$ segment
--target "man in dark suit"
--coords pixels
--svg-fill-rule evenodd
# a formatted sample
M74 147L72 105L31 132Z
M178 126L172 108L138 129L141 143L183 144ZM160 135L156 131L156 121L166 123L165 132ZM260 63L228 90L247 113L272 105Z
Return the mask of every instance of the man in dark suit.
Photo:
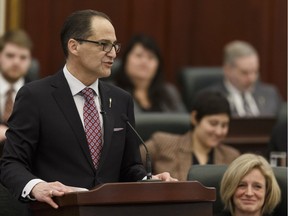
M26 85L18 92L13 112L8 122L7 140L1 162L1 181L15 197L22 199L35 199L49 204L55 208L59 208L51 197L58 196L83 188L90 189L99 184L108 182L129 181L135 181L143 179L146 175L146 171L142 165L137 138L122 118L123 114L128 117L129 121L134 125L133 101L131 96L126 92L116 87L100 81L99 78L110 76L112 64L121 46L117 42L114 28L109 18L103 13L91 10L76 11L68 17L63 26L61 33L61 41L66 59L66 64L63 69L54 75ZM174 180L169 173L162 173L153 177L166 181Z
M232 115L241 117L250 116L276 116L282 103L282 100L277 90L274 86L262 82L258 79L259 73L259 58L256 50L249 43L242 41L232 41L225 46L224 51L224 67L223 65L224 78L223 82L209 88L210 90L219 91L226 95L231 107Z
M0 157L2 154L2 149L6 138L5 133L8 128L7 125L7 120L11 114L14 101L16 94L21 87L27 82L29 82L25 78L31 63L31 56L32 42L29 36L22 30L14 30L12 31L7 31L0 39Z

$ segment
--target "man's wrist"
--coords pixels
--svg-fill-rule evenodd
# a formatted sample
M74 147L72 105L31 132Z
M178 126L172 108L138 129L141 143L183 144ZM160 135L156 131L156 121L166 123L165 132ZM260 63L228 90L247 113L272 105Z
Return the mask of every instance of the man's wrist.
M39 179L33 179L29 181L25 186L22 192L21 197L23 198L27 198L33 201L35 201L36 200L31 193L31 192L35 185L41 182L45 182L43 180Z

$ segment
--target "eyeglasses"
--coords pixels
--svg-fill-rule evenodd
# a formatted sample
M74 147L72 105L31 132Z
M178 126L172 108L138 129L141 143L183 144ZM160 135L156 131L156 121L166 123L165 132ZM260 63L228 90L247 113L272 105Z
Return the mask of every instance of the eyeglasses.
M116 44L108 42L98 41L87 40L85 39L74 38L74 40L76 40L80 42L87 42L96 44L100 46L102 46L102 50L108 53L109 52L111 51L114 46L116 53L118 53L120 51L121 45L120 43L116 43Z

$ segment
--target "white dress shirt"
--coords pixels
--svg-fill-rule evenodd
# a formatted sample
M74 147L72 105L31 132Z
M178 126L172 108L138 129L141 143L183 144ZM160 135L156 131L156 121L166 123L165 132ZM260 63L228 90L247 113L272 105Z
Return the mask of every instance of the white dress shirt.
M234 107L237 112L237 114L241 117L247 116L246 112L244 108L244 102L241 94L243 94L243 95L247 101L249 107L253 116L259 116L260 113L254 98L251 91L246 91L243 93L242 93L236 88L227 80L225 80L224 84L227 89L229 93L228 100L233 109Z
M87 87L69 72L65 64L63 71L64 71L64 75L67 81L71 91L80 117L82 122L84 128L83 111L85 100L81 93L82 90ZM94 95L94 98L99 115L102 129L103 131L103 119L101 114L100 113L102 109L101 108L101 101L98 86L99 82L98 78L92 85L88 86L89 87L93 89L95 91L96 95Z

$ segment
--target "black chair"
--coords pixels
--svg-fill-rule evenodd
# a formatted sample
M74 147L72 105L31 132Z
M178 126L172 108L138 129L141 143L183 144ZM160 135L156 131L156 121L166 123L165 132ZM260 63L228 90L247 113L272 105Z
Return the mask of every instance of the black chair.
M28 81L32 81L36 80L40 78L40 65L38 60L34 58L32 58L31 64L29 69L25 77L26 80Z
M154 132L159 131L170 132L168 133L182 134L189 130L190 126L190 118L189 114L185 113L180 113L182 114L176 113L147 113L143 114L135 114L136 129L144 141L148 140Z
M277 121L274 126L272 132L271 131L270 141L268 144L267 153L266 155L269 160L270 154L272 152L286 152L287 154L287 102L285 102L282 106L279 112L277 117ZM286 157L286 167L288 164L288 157Z
M221 200L219 192L221 180L227 168L227 165L193 165L189 171L187 179L190 180L195 180L201 182L204 186L209 187L216 187L216 200L213 205L213 213L216 214L220 213L223 210L224 206ZM287 167L272 167L281 190L281 201L274 211L274 215L281 216L287 216Z
M287 123L287 102L284 102L281 106L279 111L277 115L277 121L279 122L286 121Z
M182 89L183 100L185 104L188 111L190 111L193 100L195 96L199 91L204 89L210 86L218 83L222 81L223 79L223 75L222 68L220 67L185 67L180 70L179 79L180 85Z

